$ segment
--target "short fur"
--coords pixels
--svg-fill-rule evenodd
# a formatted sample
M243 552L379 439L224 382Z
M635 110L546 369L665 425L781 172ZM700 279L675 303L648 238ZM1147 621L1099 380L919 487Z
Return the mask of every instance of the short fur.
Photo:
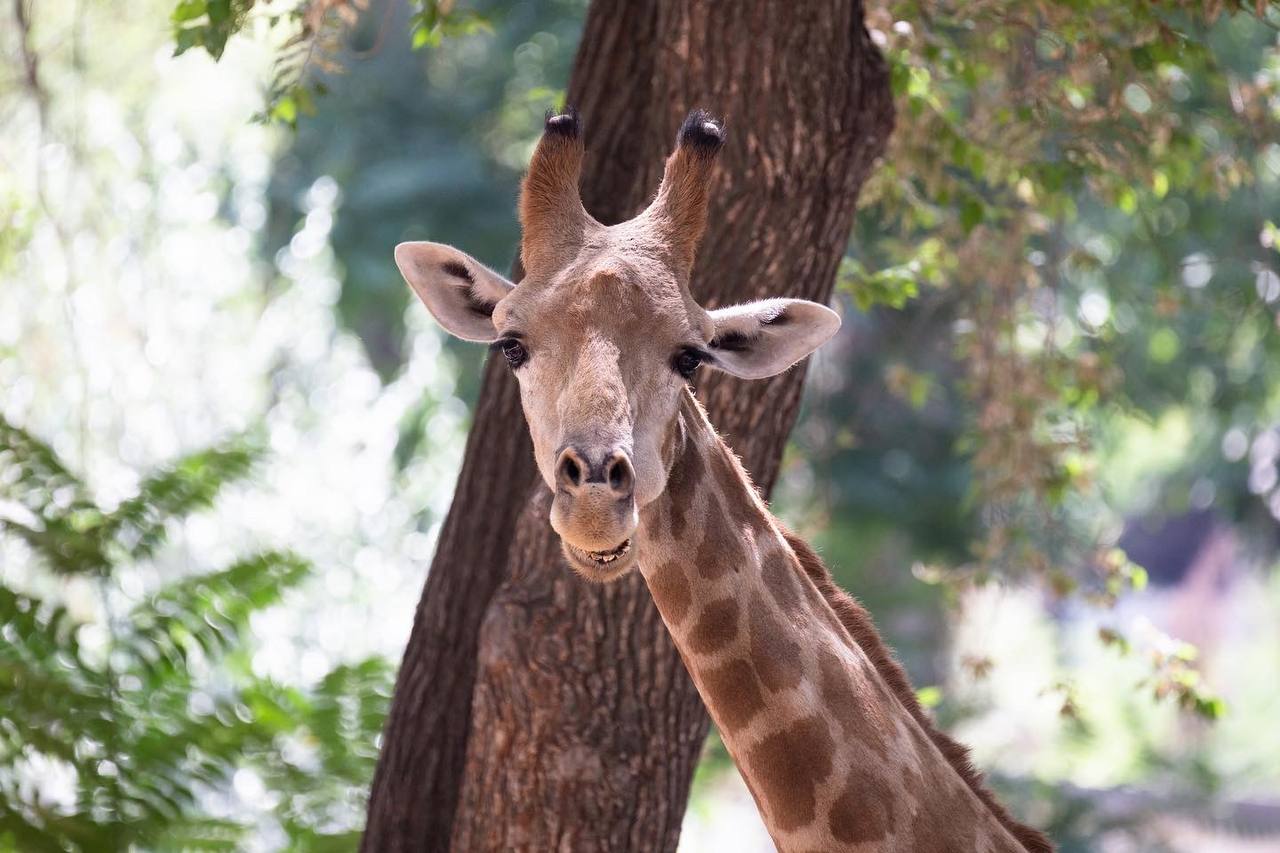
M931 718L920 704L903 668L881 638L868 611L851 596L836 585L828 569L809 544L788 530L783 529L785 539L798 557L801 567L837 615L855 643L865 652L877 671L906 710L912 715L949 763L1002 825L1031 853L1053 853L1053 845L1043 833L1014 819L986 788L983 775L972 765L968 749L936 728Z
M544 129L521 187L519 213L522 229L521 257L526 272L534 273L557 269L569 261L580 246L585 233L601 226L585 212L580 200L578 188L584 150L580 117L571 106L561 115L546 115Z

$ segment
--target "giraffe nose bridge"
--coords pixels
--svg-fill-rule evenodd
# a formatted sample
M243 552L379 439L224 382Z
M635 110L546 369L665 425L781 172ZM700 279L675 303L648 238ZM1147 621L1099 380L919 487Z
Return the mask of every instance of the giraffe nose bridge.
M559 394L560 435L557 457L568 447L583 457L575 463L603 464L603 458L616 451L628 454L632 443L633 422L626 384L619 362L618 347L611 341L594 336L583 343L574 360L574 367Z
M634 440L631 411L616 344L603 335L591 335L581 342L559 396L560 425L550 460L554 493L550 522L565 544L589 555L581 559L615 562L621 550L626 548L638 522L633 448Z

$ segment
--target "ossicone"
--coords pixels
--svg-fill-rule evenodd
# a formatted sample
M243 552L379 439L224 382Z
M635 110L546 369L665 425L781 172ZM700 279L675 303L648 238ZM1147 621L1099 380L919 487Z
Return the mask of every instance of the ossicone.
M543 133L535 150L521 189L519 215L522 228L521 260L526 270L552 269L566 262L582 244L585 231L598 226L582 206L578 188L584 151L582 123L577 111L567 106L561 113L547 111Z
M642 216L648 219L670 249L674 261L686 271L691 267L698 244L705 229L715 159L725 144L726 136L723 123L704 110L695 108L685 118L678 131L675 149L667 160L662 181L655 199Z

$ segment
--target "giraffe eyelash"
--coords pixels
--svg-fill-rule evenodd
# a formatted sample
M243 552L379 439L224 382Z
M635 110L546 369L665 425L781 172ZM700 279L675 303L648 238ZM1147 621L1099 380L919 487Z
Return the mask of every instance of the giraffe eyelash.
M529 352L522 342L518 333L509 333L491 343L489 349L496 352L501 352L512 369L520 368L529 358Z

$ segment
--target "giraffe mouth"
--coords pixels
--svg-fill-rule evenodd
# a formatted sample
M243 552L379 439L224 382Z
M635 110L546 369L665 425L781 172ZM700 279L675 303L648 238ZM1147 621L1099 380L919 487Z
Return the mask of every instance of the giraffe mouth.
M629 553L631 546L631 539L628 538L615 548L605 551L580 551L590 560L601 566L607 566L615 562Z
M592 580L609 580L621 576L633 562L632 538L628 538L615 548L598 551L591 551L580 548L562 539L562 546L571 566L580 574Z

